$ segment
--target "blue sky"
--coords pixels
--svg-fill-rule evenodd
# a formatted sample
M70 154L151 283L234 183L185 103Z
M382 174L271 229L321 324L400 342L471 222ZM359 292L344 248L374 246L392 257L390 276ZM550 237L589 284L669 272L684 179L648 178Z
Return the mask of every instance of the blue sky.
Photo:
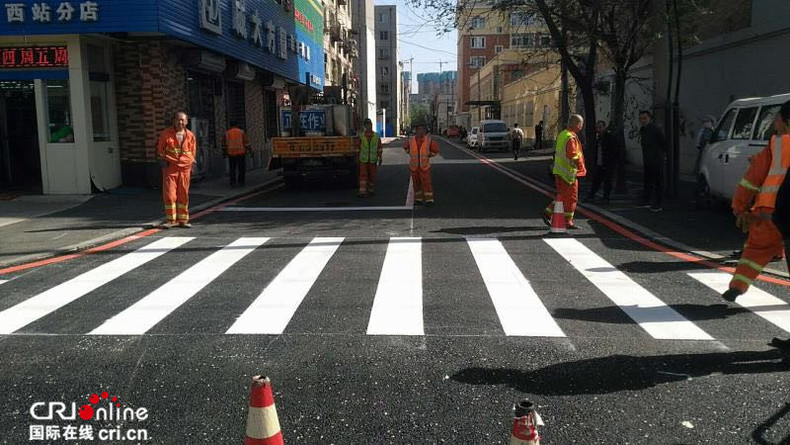
M377 0L375 5L397 5L399 26L398 34L399 60L404 62L413 57L413 72L415 80L413 90L416 94L416 74L427 72L440 72L439 61L444 62L441 67L443 71L456 70L457 60L457 31L453 30L452 32L437 37L436 32L437 26L424 11L408 5L405 0ZM405 69L409 69L409 64L405 63Z

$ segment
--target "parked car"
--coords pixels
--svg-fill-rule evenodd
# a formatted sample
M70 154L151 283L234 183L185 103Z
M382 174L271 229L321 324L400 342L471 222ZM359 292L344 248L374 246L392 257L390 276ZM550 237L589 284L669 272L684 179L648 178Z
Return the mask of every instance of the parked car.
M507 130L507 126L503 120L484 120L480 122L479 132L476 145L481 152L491 149L498 149L501 151L507 151L509 148L509 142Z
M472 149L476 147L478 139L479 127L474 127L473 126L467 136L467 146Z
M773 124L774 118L782 104L790 99L790 93L761 98L751 98L736 100L729 105L720 120L709 143L703 150L697 182L698 204L707 205L718 199L731 200L734 194L736 186L748 169L750 158L765 148L774 132Z
M445 131L445 136L449 138L459 137L459 126L455 125L450 125Z

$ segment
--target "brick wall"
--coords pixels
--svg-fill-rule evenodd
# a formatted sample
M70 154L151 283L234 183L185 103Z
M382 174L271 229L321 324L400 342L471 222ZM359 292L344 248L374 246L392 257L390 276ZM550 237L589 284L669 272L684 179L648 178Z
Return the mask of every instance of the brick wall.
M478 56L486 56L486 63L491 61L496 55L495 46L503 46L503 50L510 47L510 36L507 34L464 34L460 36L458 46L459 50L458 63L458 92L459 104L461 111L469 111L470 106L464 104L469 101L471 95L469 90L472 76L476 76L478 69L469 67L471 57ZM481 37L485 37L486 44L486 48L471 48L471 37Z
M179 63L179 54L176 48L159 41L147 41L124 43L117 43L114 47L116 103L117 108L123 180L125 185L159 186L160 180L159 171L155 156L156 144L159 133L172 123L173 115L177 110L187 110L186 75L184 69Z
M258 168L268 163L268 153L264 152L265 138L265 125L263 101L263 90L260 81L244 82L246 111L246 129L254 154L252 168Z

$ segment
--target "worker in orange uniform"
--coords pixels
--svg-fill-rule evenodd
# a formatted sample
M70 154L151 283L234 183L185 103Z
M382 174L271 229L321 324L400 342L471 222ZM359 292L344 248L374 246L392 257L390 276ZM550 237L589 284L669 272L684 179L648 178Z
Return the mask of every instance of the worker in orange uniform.
M232 123L230 129L228 129L222 139L223 155L229 158L230 187L235 187L237 183L240 187L245 187L246 169L246 156L251 153L251 145L248 137L245 131L240 128L236 123Z
M584 122L583 117L577 114L570 117L568 127L560 133L556 141L553 172L557 191L557 199L562 200L567 229L575 229L574 218L575 211L578 201L578 177L586 176L586 170L582 147L577 135L582 130ZM553 200L544 211L543 218L544 222L550 226L554 205Z
M374 194L375 185L377 173L377 167L383 164L383 148L379 136L372 129L372 121L369 119L364 119L364 132L360 137L359 172L359 189L358 196L363 197Z
M186 128L188 118L186 113L180 111L175 114L173 126L163 131L160 135L157 145L157 157L162 168L163 184L162 189L166 221L161 227L167 229L176 225L176 220L181 228L187 228L192 227L189 221L188 200L191 171L195 159L196 149L196 139L194 134Z
M734 275L729 284L729 289L721 295L725 300L732 301L747 291L749 287L765 266L776 256L784 253L783 236L772 220L778 192L785 178L790 161L790 135L788 135L788 122L790 118L790 101L781 107L774 120L774 127L777 132L763 150L752 158L748 171L738 184L732 202L732 207L736 220L736 226L749 234Z
M403 145L404 150L410 154L410 167L415 199L415 204L423 204L423 199L428 206L434 204L434 195L431 180L431 165L429 159L439 153L439 143L426 135L426 129L424 124L417 124L416 131L416 135L409 138Z

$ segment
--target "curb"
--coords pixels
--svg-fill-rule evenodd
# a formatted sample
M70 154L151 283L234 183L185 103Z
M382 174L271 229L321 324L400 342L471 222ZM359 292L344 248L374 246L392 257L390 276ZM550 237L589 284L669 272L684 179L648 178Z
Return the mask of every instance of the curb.
M161 223L162 219L159 218L153 221L142 223L137 226L118 230L114 232L82 242L56 249L52 251L43 253L32 254L7 260L0 260L0 269L43 260L63 255L72 254L93 248L115 240L120 239L148 230L155 228ZM276 176L269 180L243 191L220 197L210 201L198 205L190 209L191 213L195 214L223 203L229 201L233 200L242 196L258 192L282 180L282 176Z
M674 240L621 216L600 207L586 203L579 203L579 206L589 209L603 216L624 227L641 235L648 240L676 250L718 263L722 263L727 257L715 253L704 251ZM786 279L790 279L790 274L779 270L768 268L764 268L762 273ZM457 143L441 138L444 141L460 149L466 150L466 148ZM546 190L550 189L547 185L538 179L525 174L521 174L530 178L540 184L545 186Z

